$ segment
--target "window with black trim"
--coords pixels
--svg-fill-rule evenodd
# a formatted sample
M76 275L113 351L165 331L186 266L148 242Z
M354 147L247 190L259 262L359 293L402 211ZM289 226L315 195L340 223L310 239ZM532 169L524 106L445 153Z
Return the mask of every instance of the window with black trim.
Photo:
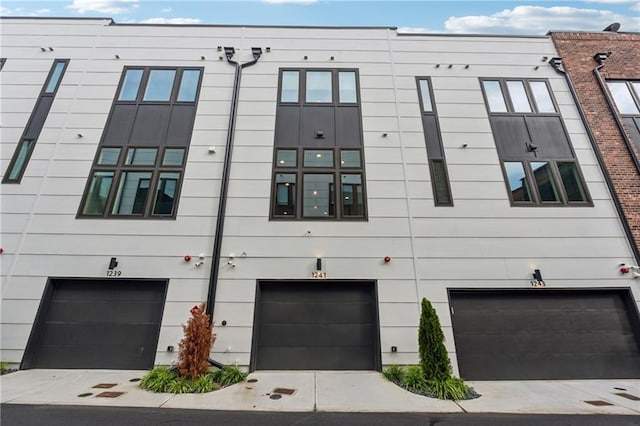
M175 218L178 200L195 114L203 68L169 68L129 67L124 70L111 112L96 155L78 215L84 217Z
M366 220L367 216L361 117L359 95L358 74L356 69L280 69L273 171L271 219L348 220Z
M626 124L632 140L640 153L640 81L608 80L607 85L610 93L623 120Z
M49 112L65 71L69 62L69 59L56 59L52 66L33 110L3 178L1 183L20 183L32 154ZM0 69L4 64L4 60L0 62Z
M513 206L592 206L591 200L572 146L547 81L536 79L480 79L498 152L500 158L509 197Z
M445 155L440 132L436 108L433 99L433 95L430 78L426 77L416 77L422 120L425 142L429 164L435 206L453 206L453 202L447 168Z
M0 70L2 70L6 62L6 58L0 58Z

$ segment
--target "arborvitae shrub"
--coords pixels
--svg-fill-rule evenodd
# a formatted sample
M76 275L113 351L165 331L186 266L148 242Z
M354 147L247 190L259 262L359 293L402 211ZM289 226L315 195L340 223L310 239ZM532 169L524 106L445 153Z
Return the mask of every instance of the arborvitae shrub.
M451 377L451 366L447 351L444 342L444 337L437 314L429 301L424 297L422 301L420 322L418 332L418 336L420 365L427 380L444 380Z
M190 310L191 316L186 325L183 325L184 336L179 345L178 369L180 376L194 379L203 376L208 372L209 364L208 360L210 351L213 344L217 336L213 332L213 326L209 320L209 316L205 312L205 303L199 306L195 306Z

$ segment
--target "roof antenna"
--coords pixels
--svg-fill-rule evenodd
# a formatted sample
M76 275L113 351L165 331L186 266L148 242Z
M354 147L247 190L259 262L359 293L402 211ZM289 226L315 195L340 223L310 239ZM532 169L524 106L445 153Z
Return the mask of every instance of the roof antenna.
M620 24L616 22L617 23L613 23L605 28L603 31L606 32L618 32L618 31L620 28Z

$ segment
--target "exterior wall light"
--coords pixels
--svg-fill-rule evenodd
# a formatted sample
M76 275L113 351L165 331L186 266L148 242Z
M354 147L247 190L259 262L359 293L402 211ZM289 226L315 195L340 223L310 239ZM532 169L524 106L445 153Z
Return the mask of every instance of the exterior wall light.
M117 259L116 257L112 257L110 260L108 268L110 270L114 270L118 265Z
M545 287L546 285L542 277L542 275L540 269L535 269L532 275L533 276L533 280L531 280L531 285L534 287Z

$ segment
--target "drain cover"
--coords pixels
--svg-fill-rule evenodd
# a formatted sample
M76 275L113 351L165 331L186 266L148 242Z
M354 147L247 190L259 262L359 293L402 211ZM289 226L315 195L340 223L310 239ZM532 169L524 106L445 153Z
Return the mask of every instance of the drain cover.
M126 392L114 392L110 391L112 392L103 392L99 394L96 395L96 397L115 398L120 396L124 394Z
M614 394L628 399L634 401L640 401L640 398L634 395L626 393L616 393Z
M112 383L102 383L94 386L91 388L96 388L107 389L111 388L117 385L118 384Z
M130 382L138 382L142 379L138 378L133 378L128 381Z
M254 383L258 381L257 379L250 379L246 381L249 383Z
M283 396L279 394L272 394L271 396L270 394L270 399L275 400L279 399Z
M93 395L92 393L83 393L76 396L83 398L86 397Z
M295 391L295 389L283 388L277 388L272 391L274 393L288 395L292 395Z
M596 406L611 406L615 404L600 400L594 400L592 401L584 401L585 403L590 404Z

